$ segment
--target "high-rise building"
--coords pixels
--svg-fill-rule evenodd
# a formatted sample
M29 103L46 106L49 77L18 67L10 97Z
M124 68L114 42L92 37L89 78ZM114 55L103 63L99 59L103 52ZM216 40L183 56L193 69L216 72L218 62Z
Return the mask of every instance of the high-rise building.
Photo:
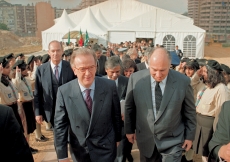
M92 6L102 2L108 1L106 0L82 0L78 7L76 8L81 9L83 9L89 7L87 6Z
M230 35L230 0L189 0L188 3L188 16L194 19L194 24L206 30L207 34L207 35L211 35L214 40L221 41L225 41L228 39L227 35Z
M16 27L15 12L14 5L11 4L3 0L1 0L0 3L0 23L2 23L6 24L8 28L12 31L16 31Z
M63 9L54 8L55 15L55 19L61 17L62 13L63 13ZM65 9L68 15L69 14L73 12L76 12L71 9Z
M52 8L51 4L46 2L38 2L38 4L37 2L35 6L36 14L36 22L37 26L36 37L42 38L41 37L41 32L53 26L54 24L55 15L54 8Z

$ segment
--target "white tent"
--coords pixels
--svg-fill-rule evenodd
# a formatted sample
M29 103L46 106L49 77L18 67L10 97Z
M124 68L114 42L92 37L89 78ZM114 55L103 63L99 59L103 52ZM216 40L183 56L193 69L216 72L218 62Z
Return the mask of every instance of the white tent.
M69 17L66 11L67 10L63 10L62 16L61 16L59 20L55 25L48 29L44 31L42 31L42 46L43 50L48 50L48 44L53 40L55 40L62 41L62 37L68 32L76 26L76 25Z
M113 25L109 23L102 14L99 8L98 11L95 17L96 17L96 18L101 24L107 28L113 27L111 26Z
M176 44L184 51L184 55L188 57L198 57L200 58L204 56L204 48L205 32L204 30L193 25L193 21L187 19L182 16L178 14L168 12L161 9L157 8L134 18L121 24L108 29L109 33L109 42L118 43L122 41L136 41L136 38L153 38L156 44L164 44L168 50L174 50Z
M71 30L72 31L80 31L80 30L85 32L86 30L90 33L94 34L98 36L98 43L100 44L102 44L100 43L105 44L107 39L107 28L105 27L96 19L91 10L89 6L87 9L87 10L86 14L82 20L76 27Z

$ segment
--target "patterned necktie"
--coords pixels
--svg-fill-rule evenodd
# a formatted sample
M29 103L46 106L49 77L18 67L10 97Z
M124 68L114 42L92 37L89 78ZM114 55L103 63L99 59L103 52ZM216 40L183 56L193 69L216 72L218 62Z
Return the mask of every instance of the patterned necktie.
M86 105L91 116L92 110L92 102L93 104L92 99L90 95L91 89L86 89L85 92L86 95L85 100Z
M55 71L55 75L58 82L59 80L59 75L58 66L56 66L54 67Z
M161 103L162 99L162 93L159 83L161 82L156 82L155 91L155 96L156 110L156 114L157 114L160 108Z

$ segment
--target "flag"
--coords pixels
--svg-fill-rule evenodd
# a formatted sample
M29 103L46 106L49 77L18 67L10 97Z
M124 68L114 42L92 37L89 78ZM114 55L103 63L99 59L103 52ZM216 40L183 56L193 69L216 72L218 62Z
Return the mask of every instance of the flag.
M80 28L80 34L79 45L81 48L84 44L84 42L81 30Z
M89 38L87 30L86 31L85 37L84 46L88 46Z
M69 30L68 39L68 45L70 45L70 32Z

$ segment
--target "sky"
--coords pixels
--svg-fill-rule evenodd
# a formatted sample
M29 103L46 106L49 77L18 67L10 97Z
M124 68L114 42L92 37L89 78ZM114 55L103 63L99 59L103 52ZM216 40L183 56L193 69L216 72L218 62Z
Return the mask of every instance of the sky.
M187 4L188 0L138 0L141 2L152 5L158 7L174 12L181 14L187 11ZM70 8L75 7L79 4L81 0L50 0L53 7L62 8ZM26 5L29 3L34 3L42 1L49 1L47 0L5 0L13 4L17 4L19 3L25 5Z

